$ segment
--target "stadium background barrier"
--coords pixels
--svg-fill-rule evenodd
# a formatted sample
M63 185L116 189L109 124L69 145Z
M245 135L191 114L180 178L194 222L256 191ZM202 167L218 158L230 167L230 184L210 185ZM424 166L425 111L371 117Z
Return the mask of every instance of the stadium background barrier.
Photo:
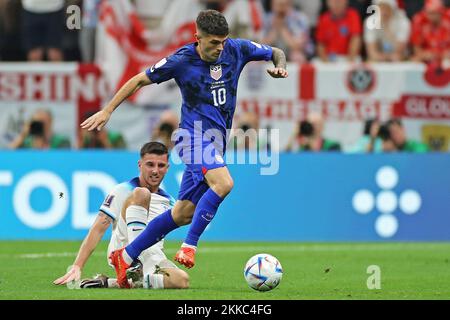
M203 236L203 240L318 241L433 241L450 240L450 154L436 154L418 155L403 154L389 155L301 154L281 154L279 160L279 172L274 175L260 175L262 165L229 165L236 186ZM137 163L139 155L135 152L95 151L56 151L44 152L22 151L2 151L0 155L0 240L21 239L43 240L48 239L83 239L93 221L100 205L109 189L116 183L127 180L138 174ZM164 188L176 198L183 165L173 163L164 181ZM188 230L184 227L169 235L168 239L182 239Z
M393 116L401 117L409 138L429 143L443 151L450 151L450 78L447 73L427 68L423 63L377 63L373 64L331 63L298 64L292 63L288 64L289 79L281 82L267 76L266 68L272 63L250 63L244 70L239 81L236 110L234 124L238 127L242 115L246 112L258 115L260 128L276 128L280 130L279 150L284 150L299 121L311 112L320 112L325 119L324 136L340 142L346 151L359 140L366 119L375 118L385 121ZM111 65L102 74L97 65L72 63L0 63L0 148L5 148L20 133L22 126L38 108L46 108L52 112L55 120L53 124L54 132L69 137L72 146L76 146L80 129L79 125L87 112L96 111L112 97L118 85L110 76L118 70L116 55ZM129 150L138 150L158 125L162 110L171 109L179 114L181 95L174 80L167 82L140 90L117 109L109 121L108 128L123 134ZM124 71L130 72L127 66Z

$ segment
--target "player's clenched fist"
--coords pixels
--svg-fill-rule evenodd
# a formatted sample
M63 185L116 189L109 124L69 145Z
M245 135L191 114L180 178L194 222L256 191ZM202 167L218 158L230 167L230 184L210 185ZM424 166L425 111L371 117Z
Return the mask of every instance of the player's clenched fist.
M73 281L79 281L81 277L81 270L79 266L73 265L67 273L63 276L57 279L53 282L56 285L64 285Z
M268 74L274 78L286 78L288 77L288 73L286 69L282 68L270 68L272 69L267 69Z
M96 129L100 131L106 124L108 121L111 115L111 113L104 109L96 113L84 121L81 125L82 129L87 129L90 131Z

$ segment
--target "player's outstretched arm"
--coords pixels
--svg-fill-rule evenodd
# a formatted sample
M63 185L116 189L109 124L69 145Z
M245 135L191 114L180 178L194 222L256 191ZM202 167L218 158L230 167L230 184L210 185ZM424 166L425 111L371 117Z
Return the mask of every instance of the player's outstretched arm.
M88 234L84 240L80 248L77 256L72 266L68 272L63 276L57 279L53 283L56 285L64 285L71 282L80 280L82 270L85 264L108 228L112 221L112 219L108 216L102 212L100 212L95 221Z
M274 78L286 78L288 77L288 73L286 69L286 57L284 53L281 49L274 47L272 47L272 61L274 65L274 67L270 69L267 69L267 73Z
M84 121L81 125L82 129L87 129L90 131L95 129L100 130L105 126L109 119L113 111L126 99L137 91L144 86L152 84L151 80L147 76L145 72L142 72L132 78L125 83L119 90L108 104L100 111L96 113Z

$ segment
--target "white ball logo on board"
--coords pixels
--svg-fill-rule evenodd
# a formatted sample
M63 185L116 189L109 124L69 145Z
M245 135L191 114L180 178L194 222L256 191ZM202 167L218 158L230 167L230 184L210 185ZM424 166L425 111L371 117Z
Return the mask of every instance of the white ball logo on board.
M392 189L396 187L399 181L399 176L397 170L390 166L382 166L377 172L375 178L376 184L381 190L376 195L366 189L358 190L354 195L352 201L353 208L358 214L365 215L370 213L376 209L380 214L375 223L375 230L380 237L385 238L390 238L396 234L399 226L398 221L394 214L398 207L401 212L408 215L412 215L416 213L420 210L422 204L422 200L420 195L417 191L409 189L404 191L398 196Z

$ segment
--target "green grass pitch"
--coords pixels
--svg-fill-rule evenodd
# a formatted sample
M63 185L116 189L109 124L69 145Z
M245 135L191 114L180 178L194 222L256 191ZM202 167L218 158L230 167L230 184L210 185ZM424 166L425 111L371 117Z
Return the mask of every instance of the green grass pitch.
M189 271L191 288L187 290L154 290L136 289L132 290L104 289L77 290L53 285L52 281L65 273L66 269L74 260L81 241L36 242L14 241L2 241L0 245L0 299L174 299L178 300L203 299L210 300L217 299L282 300L301 299L450 299L450 243L303 243L203 242L200 246L195 267ZM284 274L280 286L269 292L258 292L249 288L243 278L243 268L248 258L257 253L269 253L278 258L283 266ZM106 264L106 242L102 242L98 247L84 269L83 277L89 277L97 273L104 273L112 277L115 273ZM368 290L367 281L371 274L366 272L369 265L378 265L381 272L381 289ZM166 241L166 254L171 259L180 243Z

